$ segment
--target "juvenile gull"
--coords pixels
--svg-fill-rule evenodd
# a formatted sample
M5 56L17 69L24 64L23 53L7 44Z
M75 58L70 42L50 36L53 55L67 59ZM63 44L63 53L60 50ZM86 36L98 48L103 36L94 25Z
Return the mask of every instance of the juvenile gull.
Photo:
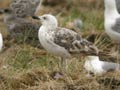
M58 22L56 18L52 15L48 14L45 14L45 15L37 17L38 16L33 16L34 19L37 19L41 21L42 25L39 30L39 31L38 35L39 39L40 42L43 47L44 48L50 53L55 55L61 57L61 65L60 65L62 70L66 70L67 68L67 59L70 59L72 55L73 57L74 55L78 56L81 54L79 53L85 52L91 54L97 54L98 52L97 48L91 43L88 41L84 39L79 35L75 32L71 30L64 28L58 27Z
M111 71L120 70L120 66L119 68L120 64L109 62L101 61L98 56L87 56L85 62L84 67L87 71L88 72L88 76L90 76L90 73L94 73L96 75L101 75L105 73L108 73L106 72L113 70Z
M10 4L10 8L13 12L14 16L24 18L28 16L32 16L38 12L40 8L42 0L12 0L12 2Z
M1 32L0 34L0 52L2 50L3 46L3 38Z
M13 38L15 39L19 39L25 37L29 39L38 39L37 34L37 32L40 26L39 23L35 23L30 20L29 20L22 18L16 17L13 15L13 11L10 9L4 9L1 13L5 14L4 15L4 22L6 25L8 29L8 31Z
M30 19L29 21L27 17L26 19L27 16L32 16L37 13L40 8L41 4L41 1L43 0L12 0L12 2L11 2L9 7L6 9L0 10L0 14L2 11L5 15L4 16L4 22L6 25L10 34L14 39L18 39L19 38L24 37L28 39L28 37L31 39L35 38L34 37L38 39L37 36L37 32L36 32L38 29L40 25L39 23L33 23Z

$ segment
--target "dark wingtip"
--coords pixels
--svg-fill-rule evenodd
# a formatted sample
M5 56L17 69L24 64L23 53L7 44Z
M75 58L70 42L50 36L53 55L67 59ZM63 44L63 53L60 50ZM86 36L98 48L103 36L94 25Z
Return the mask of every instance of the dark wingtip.
M33 19L41 20L40 19L38 16L32 16Z
M7 13L11 13L12 11L12 10L7 8L3 10L5 11L3 12Z

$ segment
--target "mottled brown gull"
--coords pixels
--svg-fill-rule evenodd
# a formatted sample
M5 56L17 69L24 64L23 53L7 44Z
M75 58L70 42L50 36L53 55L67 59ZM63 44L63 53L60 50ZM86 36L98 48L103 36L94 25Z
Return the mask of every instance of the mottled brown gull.
M49 14L45 14L45 15L37 17L38 16L33 16L34 19L37 19L41 21L42 25L39 30L38 36L39 38L39 40L44 49L45 49L50 53L57 56L61 57L61 65L60 65L62 70L66 70L67 68L67 60L71 58L73 56L80 56L80 52L81 53L85 52L90 54L93 55L91 54L96 54L98 53L98 49L91 43L85 39L84 39L77 33L71 30L64 28L58 27L58 22L55 16Z

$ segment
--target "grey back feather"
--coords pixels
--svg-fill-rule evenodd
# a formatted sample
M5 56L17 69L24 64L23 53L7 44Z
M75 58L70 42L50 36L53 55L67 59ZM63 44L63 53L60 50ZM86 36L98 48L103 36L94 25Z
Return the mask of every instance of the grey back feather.
M118 12L120 13L120 0L116 0L116 4Z
M115 25L112 26L112 29L118 33L120 33L120 18L117 18L116 21Z
M102 65L102 68L107 71L113 70L117 70L120 69L120 64L109 62L101 61Z

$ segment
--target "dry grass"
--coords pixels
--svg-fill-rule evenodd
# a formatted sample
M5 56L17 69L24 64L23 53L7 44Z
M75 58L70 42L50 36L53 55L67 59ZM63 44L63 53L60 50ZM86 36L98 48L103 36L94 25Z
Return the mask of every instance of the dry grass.
M73 58L72 60L69 60L69 68L67 74L67 76L63 76L63 77L57 80L54 79L53 76L56 71L59 71L58 64L58 58L51 55L46 52L42 49L40 49L36 47L32 47L32 46L25 43L21 44L14 43L13 40L9 39L9 37L7 37L8 32L7 34L6 28L3 22L1 20L0 26L0 30L4 36L5 49L1 52L0 57L0 90L119 90L120 88L120 72L110 72L102 76L98 76L90 78L89 78L85 76L86 74L83 67L84 59L82 55L80 59ZM100 50L100 51L104 51L105 55L107 53L111 54L114 53L114 45L108 36L103 32L104 28L103 23L103 1L99 0L100 1L94 0L87 0L88 2L87 4L85 0L73 0L72 3L68 0L68 4L60 4L56 6L53 7L49 6L42 6L41 11L37 14L40 15L46 13L51 13L57 16L58 20L59 20L60 26L68 27L69 28L74 28L69 26L68 23L73 21L73 20L77 18L81 18L83 21L83 29L82 36L86 38L93 42ZM103 59L103 60L117 62L116 58L111 59L111 57L108 57L103 55L99 57ZM8 0L2 0L0 1L0 5L1 7L5 7L10 3L6 1ZM0 18L2 19L2 15Z

